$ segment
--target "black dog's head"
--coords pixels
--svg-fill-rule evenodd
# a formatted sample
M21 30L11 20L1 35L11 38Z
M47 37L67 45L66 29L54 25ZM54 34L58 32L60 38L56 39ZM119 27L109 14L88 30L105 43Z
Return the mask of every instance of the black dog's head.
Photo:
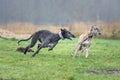
M61 29L62 36L66 39L68 39L73 40L71 39L76 37L69 31L65 29Z

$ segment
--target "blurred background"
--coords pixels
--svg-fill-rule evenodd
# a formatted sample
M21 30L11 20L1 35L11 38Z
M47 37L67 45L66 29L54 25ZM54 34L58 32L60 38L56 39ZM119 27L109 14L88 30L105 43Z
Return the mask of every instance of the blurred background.
M93 25L98 25L101 30L102 34L100 37L101 38L116 39L120 39L120 4L119 6L120 0L0 0L0 36L9 37L24 38L28 37L25 35L29 35L39 30L46 29L50 30L56 33L58 32L60 28L66 28L73 32L76 36L78 36L82 33L86 31Z

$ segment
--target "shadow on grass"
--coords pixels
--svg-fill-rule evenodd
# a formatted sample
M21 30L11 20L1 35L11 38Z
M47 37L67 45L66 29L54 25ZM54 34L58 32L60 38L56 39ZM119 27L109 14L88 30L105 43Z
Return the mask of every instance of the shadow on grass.
M119 74L120 76L120 69L106 69L104 70L89 70L85 71L88 73L99 74L117 74L118 75Z

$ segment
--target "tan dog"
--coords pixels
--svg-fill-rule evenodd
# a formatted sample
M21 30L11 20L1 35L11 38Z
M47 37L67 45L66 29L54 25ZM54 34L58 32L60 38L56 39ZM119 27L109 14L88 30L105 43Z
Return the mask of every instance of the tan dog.
M91 40L92 40L94 36L101 35L101 33L99 29L95 26L92 26L90 30L87 32L80 35L79 40L76 46L72 52L71 54L73 57L74 59L77 55L77 52L80 51L80 56L84 50L86 50L86 54L85 57L87 58L89 54L89 49L91 44Z

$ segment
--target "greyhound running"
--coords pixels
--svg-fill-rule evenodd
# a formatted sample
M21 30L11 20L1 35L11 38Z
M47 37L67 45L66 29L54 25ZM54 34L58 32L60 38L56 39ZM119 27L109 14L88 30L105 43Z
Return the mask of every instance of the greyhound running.
M73 57L74 59L77 55L77 52L80 51L80 55L82 55L82 53L85 49L86 50L86 54L85 57L88 58L90 45L91 45L91 40L92 40L94 36L101 35L101 33L99 29L99 28L96 27L98 26L92 26L90 30L88 32L84 33L79 36L79 40L76 46L72 52L71 54Z
M50 47L48 50L48 51L53 50L53 49L61 38L62 40L67 39L73 40L71 39L76 37L72 34L72 33L65 29L61 29L61 31L57 34L51 32L47 30L43 30L36 32L33 34L27 39L20 40L19 39L18 44L22 41L27 41L32 38L31 42L25 49L24 55L25 54L26 54L30 47L31 49L36 43L38 39L41 43L42 44L38 44L38 48L34 53L32 56L33 58L37 53L38 55L38 53L41 49L46 47Z

